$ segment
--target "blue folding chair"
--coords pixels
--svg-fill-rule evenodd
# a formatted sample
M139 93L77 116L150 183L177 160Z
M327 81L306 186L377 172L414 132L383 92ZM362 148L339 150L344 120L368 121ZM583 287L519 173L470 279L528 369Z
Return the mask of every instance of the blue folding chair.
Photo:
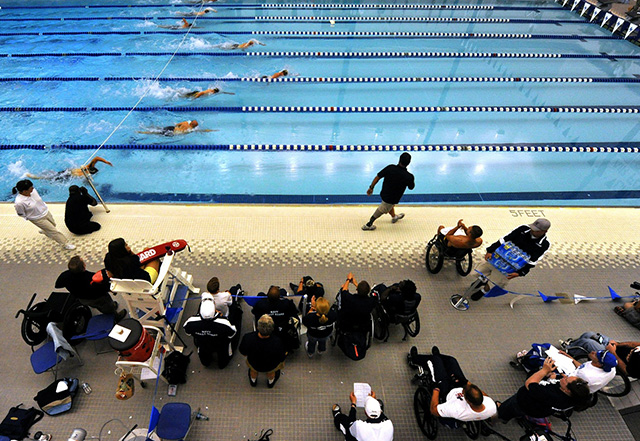
M30 359L32 367L35 373L38 374L51 370L54 375L54 379L57 379L57 375L58 365L65 360L72 358L76 358L81 366L83 364L82 360L77 352L73 348L64 338L61 331L52 323L47 324L47 332L50 339L43 345L37 349L32 352Z
M106 350L98 351L97 346L97 341L107 338L115 324L115 318L113 314L102 314L91 317L89 321L85 333L71 337L70 341L73 341L85 339L90 341L94 341L94 347L96 354L111 352L113 351L110 347Z
M191 426L193 417L190 405L185 403L166 403L163 407L158 418L154 432L160 439L170 441L183 441L187 435Z

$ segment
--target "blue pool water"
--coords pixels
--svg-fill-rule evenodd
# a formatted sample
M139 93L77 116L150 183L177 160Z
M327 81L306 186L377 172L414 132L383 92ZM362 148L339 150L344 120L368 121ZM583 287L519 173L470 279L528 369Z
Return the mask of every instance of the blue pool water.
M543 150L640 146L638 107L640 95L640 48L551 1L469 2L464 5L500 6L492 10L393 9L371 8L339 8L340 2L324 2L334 8L294 9L286 4L268 8L254 2L215 3L216 12L198 18L191 32L161 28L178 24L183 14L200 10L200 6L166 1L120 1L121 8L96 0L90 2L65 0L54 5L43 1L2 3L0 13L0 106L4 130L0 135L1 188L10 202L10 188L26 173L43 174L81 165L97 154L115 163L113 168L103 165L94 180L106 202L183 202L345 203L374 202L363 194L377 170L396 161L401 149L410 148L414 155L410 169L416 176L416 188L404 201L419 203L574 205L639 205L638 152L483 151L497 146ZM171 137L138 133L196 118L202 131ZM36 186L49 201L65 201L69 182L41 181ZM290 71L289 79L311 81L247 82L283 69ZM189 101L184 92L218 87L225 93ZM241 52L227 47L253 38L264 44ZM315 151L291 151L301 145L314 145ZM266 106L292 108L286 112L264 110ZM290 35L312 31L334 33L327 35ZM278 32L284 35L253 35L249 32ZM394 32L412 32L420 35L380 35ZM407 0L393 5L418 4ZM509 59L491 54L512 54ZM162 71L160 82L151 81ZM105 147L95 151L111 135Z

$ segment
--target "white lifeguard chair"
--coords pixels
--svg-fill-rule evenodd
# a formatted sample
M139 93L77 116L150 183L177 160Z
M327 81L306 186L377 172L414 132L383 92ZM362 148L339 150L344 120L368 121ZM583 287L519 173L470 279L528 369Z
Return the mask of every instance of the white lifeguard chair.
M111 278L111 291L122 295L129 313L130 317L137 319L143 326L149 326L160 328L166 342L181 352L184 347L175 345L177 328L180 324L185 302L191 293L199 294L201 290L193 285L193 276L171 265L176 253L167 253L163 258L158 277L153 285L146 280L124 279Z

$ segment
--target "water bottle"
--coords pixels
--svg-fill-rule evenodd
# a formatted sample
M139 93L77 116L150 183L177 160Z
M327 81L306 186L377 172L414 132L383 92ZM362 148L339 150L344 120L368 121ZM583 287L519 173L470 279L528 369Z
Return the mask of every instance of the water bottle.
M208 421L209 419L209 417L199 412L198 411L195 418L198 420L203 420Z
M74 429L71 435L68 440L69 441L84 441L87 434L86 430L85 430L81 428L78 428Z

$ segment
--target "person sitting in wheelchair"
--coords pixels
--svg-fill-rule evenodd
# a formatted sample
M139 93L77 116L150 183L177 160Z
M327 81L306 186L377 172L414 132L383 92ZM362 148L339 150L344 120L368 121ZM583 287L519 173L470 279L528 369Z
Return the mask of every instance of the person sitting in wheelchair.
M449 248L449 252L446 254L455 255L460 250L470 250L481 246L483 242L482 237L483 231L480 226L475 225L467 228L462 219L460 219L455 227L445 228L442 224L438 228L438 234L445 245Z
M409 363L413 366L421 366L433 380L433 384L430 408L430 413L436 417L453 419L462 422L487 420L497 413L496 403L476 386L467 380L457 360L451 356L441 354L437 346L432 347L432 355L420 355L415 346L411 348Z
M566 369L565 373L569 376L575 376L582 379L588 383L589 391L593 394L607 385L616 376L616 367L618 363L615 355L605 349L597 351L593 350L587 354L589 361L582 363L574 358L566 352L559 350L558 353L560 358L567 357L562 365ZM518 365L522 367L529 376L541 369L548 354L547 353L551 346L549 343L541 344L534 343L531 350L522 355L518 354L516 357ZM557 357L552 357L557 364L562 363L555 359ZM556 353L554 351L549 354Z
M583 353L589 353L593 351L602 351L606 350L613 354L618 362L617 367L623 372L631 377L640 378L640 341L635 341L619 342L612 339L605 335L589 331L584 333L579 337L575 339L568 339L563 345L568 353L572 356L576 357Z
M298 314L298 310L293 302L289 299L280 297L286 295L286 291L276 286L271 286L266 295L266 298L257 301L252 310L256 323L264 315L266 314L273 318L275 328L273 333L279 336L283 340L287 353L299 347L297 328L299 321Z
M526 416L533 418L546 418L557 412L568 412L574 409L584 408L588 407L590 396L588 385L584 380L575 376L568 376L554 373L556 367L552 359L547 357L544 362L542 368L529 377L521 388L514 395L498 406L498 417L503 421Z
M376 304L377 300L369 295L371 291L369 283L363 280L357 283L353 274L349 273L345 282L341 288L337 296L338 310L338 327L341 332L362 331L366 331L370 329L371 325L371 314ZM356 295L349 292L349 284L356 286Z
M303 296L300 300L298 307L299 311L304 315L308 314L312 304L318 298L323 297L325 292L323 284L314 280L311 276L305 276L300 279L299 285L290 282L290 288L294 294ZM303 305L305 310L303 312Z
M417 308L421 301L421 296L417 291L416 284L412 281L407 279L387 287L381 284L374 287L374 291L378 290L380 297L381 304L389 316L391 321L397 321L396 316L409 316L416 312Z

